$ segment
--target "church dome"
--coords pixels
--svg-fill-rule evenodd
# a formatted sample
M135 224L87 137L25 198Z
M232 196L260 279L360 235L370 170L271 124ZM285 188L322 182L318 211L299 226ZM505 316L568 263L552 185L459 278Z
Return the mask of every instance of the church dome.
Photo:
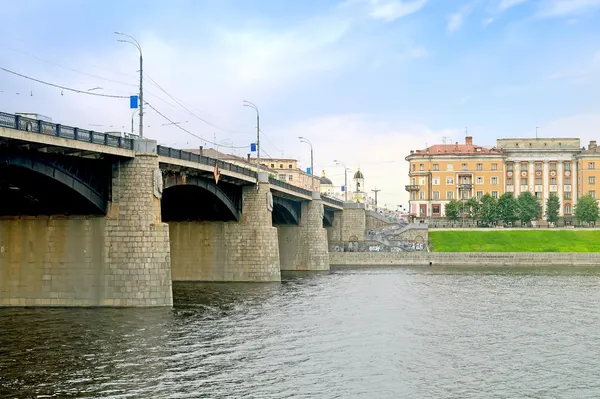
M320 179L320 183L323 185L333 185L332 181L328 178L325 176L325 172L323 169L322 174L322 175Z
M360 170L360 167L354 175L354 179L364 179L364 176Z

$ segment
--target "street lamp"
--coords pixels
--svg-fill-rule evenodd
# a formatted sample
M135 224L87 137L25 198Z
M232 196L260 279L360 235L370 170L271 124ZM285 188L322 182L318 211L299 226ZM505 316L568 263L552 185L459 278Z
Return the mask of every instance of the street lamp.
M257 125L257 138L256 142L257 156L257 166L260 162L260 126L259 111L256 105L248 101L244 100L243 101L243 106L251 107L252 108L256 111Z
M140 76L139 99L139 132L140 138L143 138L143 103L144 105L143 98L143 59L141 46L135 38L129 35L122 33L118 32L114 32L115 34L127 37L132 40L119 39L116 41L120 42L129 43L135 46L139 50L140 56Z
M313 147L311 142L307 139L303 137L298 137L301 142L309 144L311 151L311 165L310 169L311 181L311 186L314 192L314 177L313 179L314 172L313 165L314 167L313 158Z
M228 144L231 145L233 144L231 140L227 138L222 140L218 143L214 143L216 144L217 157L218 157L219 151L219 147L220 145L224 145L224 146Z
M347 169L346 165L342 162L337 160L334 160L335 163L344 167L344 171L345 181L344 187L345 197L345 202L347 202L347 194L348 190L347 181Z
M138 109L137 109L132 113L131 120L131 134L134 134L134 118L135 114L140 110Z

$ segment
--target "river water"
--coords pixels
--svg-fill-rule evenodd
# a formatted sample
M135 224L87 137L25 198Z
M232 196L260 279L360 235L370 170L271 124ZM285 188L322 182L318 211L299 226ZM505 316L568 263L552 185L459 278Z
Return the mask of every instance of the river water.
M599 398L600 390L600 269L524 269L373 268L338 270L321 274L286 274L282 284L238 284L178 283L174 285L175 307L170 309L0 309L0 398L242 398Z

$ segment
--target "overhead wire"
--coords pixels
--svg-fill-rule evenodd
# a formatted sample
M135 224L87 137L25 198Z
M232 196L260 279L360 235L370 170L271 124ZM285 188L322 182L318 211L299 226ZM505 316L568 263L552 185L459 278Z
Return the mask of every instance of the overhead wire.
M4 71L11 74L39 83L50 86L77 93L100 97L115 98L129 98L129 96L125 96L113 95L91 92L72 88L65 86L55 84L44 81L10 70L0 66L0 70Z

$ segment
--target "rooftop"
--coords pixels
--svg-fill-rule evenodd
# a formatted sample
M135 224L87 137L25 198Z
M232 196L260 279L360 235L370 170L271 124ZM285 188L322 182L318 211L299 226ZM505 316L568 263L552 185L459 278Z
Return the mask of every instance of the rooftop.
M473 144L471 136L466 136L464 145L457 142L454 144L436 144L426 148L427 149L421 150L411 151L411 155L455 155L476 154L497 155L501 155L500 151Z

